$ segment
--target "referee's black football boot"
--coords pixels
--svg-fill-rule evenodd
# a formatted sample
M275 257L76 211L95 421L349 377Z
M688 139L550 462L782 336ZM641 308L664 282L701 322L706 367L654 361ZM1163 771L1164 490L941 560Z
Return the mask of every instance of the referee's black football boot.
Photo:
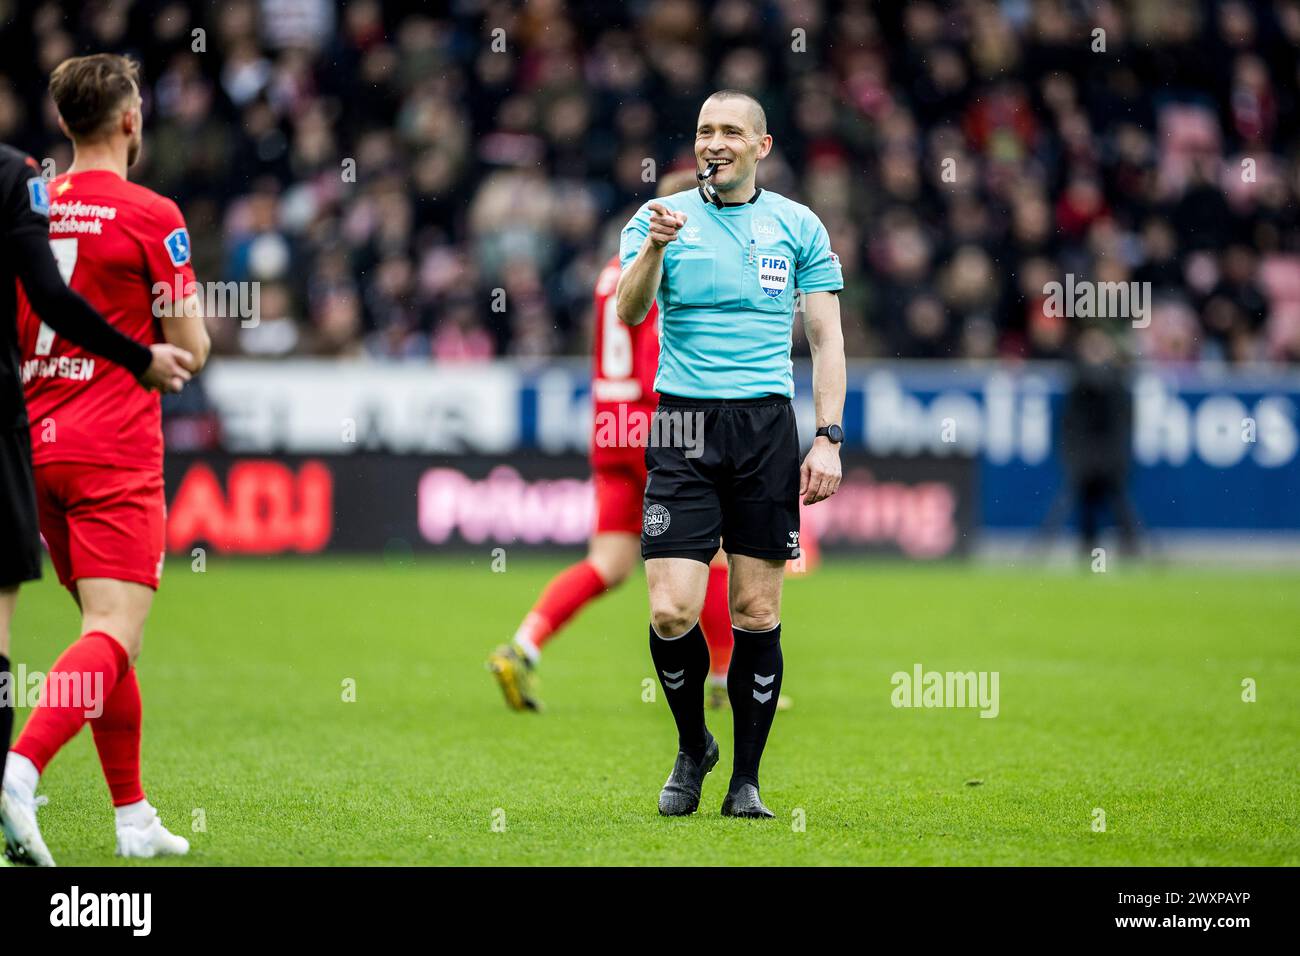
M704 777L719 761L719 748L715 738L706 730L707 739L705 752L701 762L697 763L694 758L683 751L679 751L672 771L659 796L658 804L659 814L667 816L683 816L692 814L698 809Z
M775 814L763 804L760 798L758 788L751 784L742 784L726 795L721 808L721 815L727 817L754 818L774 818Z

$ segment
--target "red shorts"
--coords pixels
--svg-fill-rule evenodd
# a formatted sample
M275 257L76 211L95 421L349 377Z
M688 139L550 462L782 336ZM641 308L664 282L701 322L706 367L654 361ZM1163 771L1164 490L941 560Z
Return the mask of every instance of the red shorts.
M643 503L647 471L643 461L630 460L623 462L597 465L593 471L597 510L596 532L621 532L640 535L642 527Z
M41 534L45 538L59 581L72 591L80 578L106 578L143 584L156 590L161 576L165 543L165 499L162 473L153 471L57 462L34 467Z

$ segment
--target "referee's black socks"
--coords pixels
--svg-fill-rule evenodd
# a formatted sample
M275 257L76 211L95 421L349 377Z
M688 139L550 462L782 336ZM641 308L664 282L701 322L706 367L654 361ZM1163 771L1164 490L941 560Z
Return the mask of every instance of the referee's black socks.
M780 643L780 623L770 630L755 632L733 627L734 647L727 678L728 695L733 714L734 730L734 762L729 792L746 783L758 786L759 765L777 707L783 677L783 661Z
M677 726L679 737L679 749L698 762L703 758L706 747L706 733L703 700L703 690L710 666L709 650L698 620L691 629L679 636L660 637L651 624L649 631L650 649L654 665Z

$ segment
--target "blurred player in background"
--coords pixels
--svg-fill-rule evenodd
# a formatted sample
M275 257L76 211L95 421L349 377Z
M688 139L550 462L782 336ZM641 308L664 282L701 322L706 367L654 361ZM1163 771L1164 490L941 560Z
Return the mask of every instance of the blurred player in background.
M1127 488L1133 438L1133 395L1124 356L1111 335L1100 327L1084 327L1077 335L1071 382L1064 399L1059 430L1060 453L1066 479L1040 530L1038 545L1046 549L1076 506L1079 513L1081 550L1085 560L1094 560L1103 517L1107 511L1113 517L1119 536L1120 553L1128 557L1138 554L1139 524Z
M510 642L494 650L487 664L499 683L509 707L516 710L540 710L534 672L545 643L590 601L625 581L638 560L646 470L644 446L608 440L620 434L615 427L602 429L602 423L644 421L641 433L645 435L658 398L653 390L659 351L657 306L652 305L643 324L632 329L620 323L615 312L615 289L620 272L618 257L613 255L598 278L595 295L593 343L593 432L591 455L598 516L586 557L552 578ZM726 678L733 640L728 604L726 556L721 551L711 566L702 622L711 657L710 705L726 706ZM692 171L671 172L660 181L657 194L663 196L689 188L696 182Z
M31 465L31 439L22 388L16 326L17 310L15 277L22 282L27 298L57 333L127 369L144 387L177 392L189 378L190 354L166 343L148 347L118 332L62 280L48 240L49 191L38 164L32 157L0 144L0 239L7 253L0 260L0 775L4 768L12 730L15 699L9 660L11 623L20 584L41 577L42 554Z
M161 412L158 397L140 390L125 369L89 361L77 347L56 335L20 295L19 332L40 522L60 582L71 591L82 612L81 637L58 658L48 676L48 686L90 683L100 705L88 710L84 701L43 694L11 751L3 782L5 831L22 835L21 850L33 863L54 864L35 823L37 781L51 759L89 721L115 809L118 855L128 857L186 854L189 842L167 831L145 796L140 779L141 698L134 668L163 561L165 512ZM63 131L74 143L74 162L67 173L51 181L50 240L65 281L94 304L117 329L146 344L163 339L191 353L190 372L200 371L211 348L197 297L187 229L176 204L126 179L142 148L142 110L137 64L123 56L103 54L66 60L54 70L49 85Z

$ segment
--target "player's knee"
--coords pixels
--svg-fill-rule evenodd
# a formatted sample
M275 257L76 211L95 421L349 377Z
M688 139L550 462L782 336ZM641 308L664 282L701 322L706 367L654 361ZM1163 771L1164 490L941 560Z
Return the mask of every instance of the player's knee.
M134 664L142 649L143 625L125 620L118 615L86 613L83 616L82 629L84 634L96 632L106 634L115 640L124 648L131 663Z
M607 579L607 587L612 590L637 575L639 570L638 562L634 561L622 567L615 569L612 576Z
M779 612L774 602L766 598L741 594L737 596L731 611L733 625L748 631L767 631L775 627L779 622Z
M651 621L656 633L664 637L674 637L682 635L693 626L699 617L699 609L690 607L684 602L668 599L652 600L651 613Z
M613 590L622 584L630 575L631 566L627 567L615 567L604 571L600 571L600 576L605 585L608 590Z
M587 561L595 570L607 588L617 587L631 575L640 557L640 548L639 537L630 534L606 532L595 534L588 548Z
M626 558L621 555L601 554L591 554L588 560L607 588L612 589L623 583L630 575L635 565L635 555L631 558Z

